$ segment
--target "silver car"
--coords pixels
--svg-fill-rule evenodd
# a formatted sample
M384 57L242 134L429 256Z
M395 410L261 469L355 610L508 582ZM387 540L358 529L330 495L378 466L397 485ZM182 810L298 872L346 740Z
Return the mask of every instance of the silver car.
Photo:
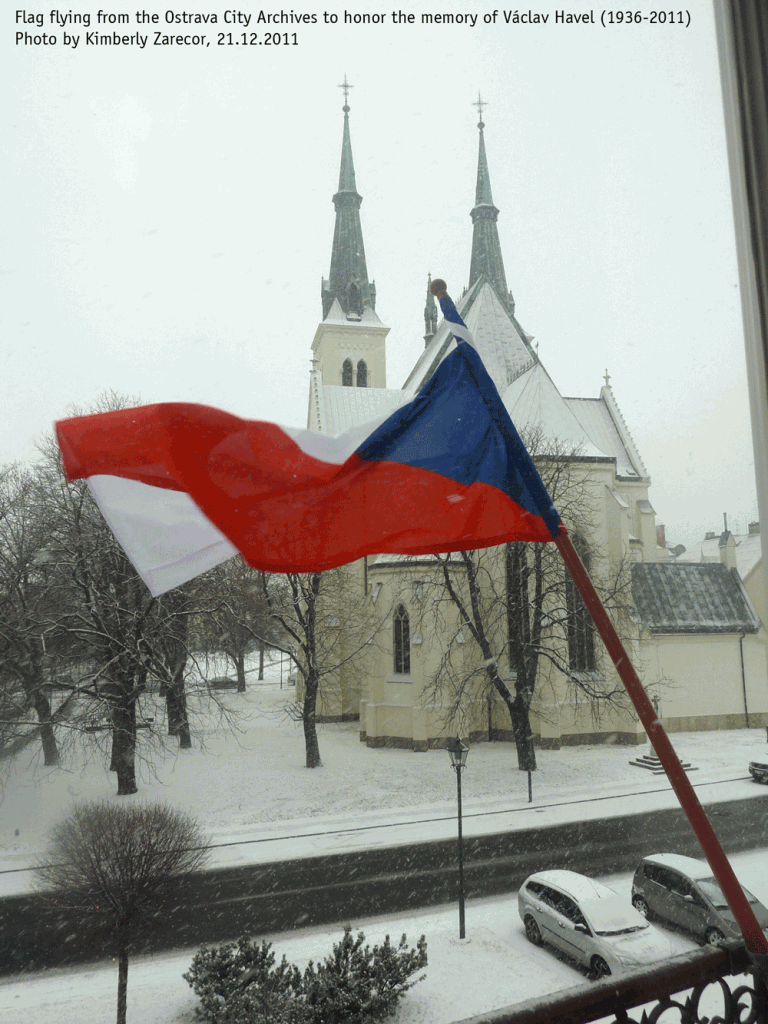
M706 862L674 854L659 854L644 858L636 871L632 886L632 903L639 912L648 917L656 917L688 932L701 941L717 944L727 938L739 938L741 933L719 885ZM768 910L742 885L743 891L752 907L761 929L768 929Z
M628 901L597 881L568 870L548 870L531 875L521 886L518 896L518 908L529 941L536 945L547 943L587 967L594 978L649 964L673 955L670 944Z

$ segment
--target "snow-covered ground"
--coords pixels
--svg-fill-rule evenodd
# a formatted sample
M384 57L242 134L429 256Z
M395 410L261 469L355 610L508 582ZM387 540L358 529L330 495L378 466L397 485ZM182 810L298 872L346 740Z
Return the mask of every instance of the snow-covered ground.
M217 708L202 708L194 720L193 750L179 751L174 739L162 746L162 734L139 733L139 748L151 749L151 763L139 757L140 790L135 798L115 797L115 776L107 771L105 754L71 736L61 768L44 769L37 744L29 747L11 764L0 763L0 893L26 888L29 874L22 869L44 850L48 829L78 799L158 799L195 813L214 841L213 863L239 863L280 859L455 835L456 820L456 781L446 753L367 748L359 739L357 722L318 726L323 768L314 771L304 768L303 730L283 710L293 695L275 670L265 682L257 683L253 672L245 695L223 690L219 696L236 714L238 732L229 730ZM512 744L482 743L472 747L461 781L466 834L545 825L575 817L602 817L676 804L666 778L629 764L642 753L653 753L649 744L631 748L600 745L537 751L539 768L533 775L533 802L528 802L527 774L518 771ZM697 769L689 775L703 801L765 795L765 790L748 779L747 762L768 755L764 729L672 735L678 755Z
M303 732L282 710L292 695L275 670L263 684L251 681L245 695L225 691L224 700L238 715L238 731L232 733L215 711L196 720L193 750L181 752L143 732L139 742L153 749L152 767L142 764L138 796L119 800L158 799L194 812L212 836L214 864L280 859L456 835L456 781L445 751L371 750L359 742L357 723L325 725L319 729L323 769L304 769ZM410 991L393 1024L440 1024L585 981L578 970L526 942L512 896L468 905L468 943L458 942L455 907L352 924L373 941L407 932L410 939L427 934L430 959L426 980ZM479 744L472 747L462 781L465 835L631 812L676 804L667 781L629 763L640 754L652 752L648 744L639 748L594 746L537 752L539 768L533 776L533 802L529 804L526 774L517 771L514 748L506 744ZM44 769L33 746L0 771L0 892L24 891L30 884L29 864L44 851L47 830L78 799L114 799L115 783L100 754L87 754L76 736L60 769ZM110 965L49 972L22 980L0 979L0 1022L20 1024L46 1019L62 1024L95 1024L112 1018L117 977ZM702 801L766 795L748 776L747 763L768 755L764 729L673 735L678 755L697 769L690 775ZM135 959L129 980L129 1020L135 1024L169 1024L193 1020L194 997L181 976L191 960L190 950ZM276 949L299 964L325 955L341 931L324 928L275 937ZM768 903L766 853L753 853L733 858L744 883ZM606 880L628 895L630 877ZM675 935L676 949L690 948L690 942Z

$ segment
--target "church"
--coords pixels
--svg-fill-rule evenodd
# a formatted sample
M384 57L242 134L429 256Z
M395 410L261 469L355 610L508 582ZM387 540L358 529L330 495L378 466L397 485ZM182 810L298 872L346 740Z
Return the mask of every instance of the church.
M614 396L607 371L597 397L564 397L547 371L521 322L506 278L479 102L478 153L468 284L456 304L507 410L541 470L554 501L593 578L611 582L624 623L623 635L642 680L668 730L768 726L768 679L764 625L723 543L723 560L705 566L675 559L666 547L649 494L651 479ZM445 595L461 565L446 566L446 559L387 555L370 556L347 568L347 600L366 609L375 626L365 647L323 682L319 720L359 720L361 742L425 751L458 734L472 741L511 739L509 714L483 669L488 664L465 612ZM401 389L386 386L386 341L389 330L376 313L376 289L367 268L345 87L341 157L329 275L321 284L322 317L313 339L307 427L335 435L391 411L412 398L456 344L426 284L423 348ZM573 588L563 576L540 605L536 637L527 644L540 647L526 692L533 743L546 748L593 742L641 744L647 737L621 694L620 683ZM502 684L519 691L521 666L512 655L529 623L511 610L510 581L528 556L507 546L484 553L484 620ZM340 627L344 616L325 616Z

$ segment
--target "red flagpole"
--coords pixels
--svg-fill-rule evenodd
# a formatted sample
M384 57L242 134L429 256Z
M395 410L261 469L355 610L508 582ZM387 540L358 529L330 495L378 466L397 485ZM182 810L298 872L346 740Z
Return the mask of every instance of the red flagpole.
M748 951L762 960L768 957L768 942L722 848L716 834L646 693L623 645L568 534L563 531L554 540L591 616L664 769L743 935ZM768 961L760 965L763 972L768 968Z

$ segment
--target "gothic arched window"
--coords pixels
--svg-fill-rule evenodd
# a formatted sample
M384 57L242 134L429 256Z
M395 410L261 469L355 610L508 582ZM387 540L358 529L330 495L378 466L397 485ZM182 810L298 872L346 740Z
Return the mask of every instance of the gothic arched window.
M357 387L367 387L367 366L364 360L360 359L357 364L356 383Z
M398 674L410 674L410 640L409 617L402 603L396 610L393 617L394 672Z
M569 667L574 671L592 671L596 669L594 626L593 621L569 573L566 574L567 639L568 643ZM587 572L590 570L590 556L587 544L578 534L572 534L572 541Z
M351 283L349 287L348 298L349 313L362 314L362 306L360 289L358 287L355 283Z
M530 603L529 592L529 580L534 569L529 566L529 555L527 543L521 542L514 542L506 544L506 587L509 664L512 669L517 668L516 652L530 644L531 634L529 607Z
M349 387L353 386L353 365L351 359L345 359L342 366L342 385Z

